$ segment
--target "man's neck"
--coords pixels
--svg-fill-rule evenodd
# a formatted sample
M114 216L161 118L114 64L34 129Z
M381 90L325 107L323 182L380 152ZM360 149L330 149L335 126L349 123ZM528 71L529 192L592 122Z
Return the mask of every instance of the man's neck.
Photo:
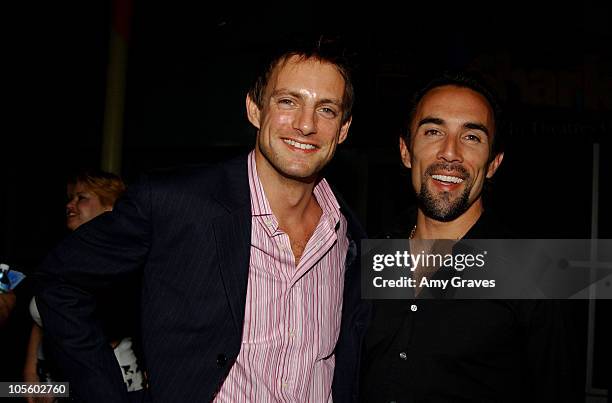
M316 178L307 181L303 181L285 177L278 172L267 160L263 155L256 151L255 156L257 173L260 180L271 209L279 223L291 223L301 221L306 214L312 214L313 210L321 210L313 196L313 192L316 182Z
M464 214L451 221L445 222L433 219L425 215L421 209L418 210L417 219L416 230L414 234L415 239L462 239L466 234L478 220L484 211L480 197L468 209Z

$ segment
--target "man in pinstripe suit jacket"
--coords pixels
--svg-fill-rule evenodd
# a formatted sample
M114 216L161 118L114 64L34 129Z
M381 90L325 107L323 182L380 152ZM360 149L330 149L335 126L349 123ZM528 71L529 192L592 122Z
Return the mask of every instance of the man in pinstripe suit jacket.
M247 115L258 130L255 148L251 154L210 168L192 168L148 176L129 189L113 210L74 231L44 262L40 272L37 300L53 355L80 400L102 402L128 401L119 368L95 315L97 297L136 272L142 272L141 309L145 365L149 375L148 399L155 402L220 401L332 401L355 401L361 341L370 307L360 299L358 244L364 233L356 219L318 173L332 159L336 146L346 138L351 121L353 91L347 67L340 60L327 52L321 40L314 49L285 53L274 60L247 95ZM254 193L258 187L262 207L270 209L267 221L272 250L262 254L259 246L268 236L255 213ZM318 280L313 288L308 276L321 272L333 274ZM269 291L264 302L254 284L261 284ZM342 263L334 267L324 263L339 258ZM273 327L254 332L263 322ZM292 279L286 284L275 276Z

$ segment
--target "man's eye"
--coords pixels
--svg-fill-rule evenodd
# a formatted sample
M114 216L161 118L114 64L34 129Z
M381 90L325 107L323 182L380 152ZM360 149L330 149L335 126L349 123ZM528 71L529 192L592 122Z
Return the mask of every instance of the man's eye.
M441 132L435 129L429 129L425 131L425 135L430 136L436 136L441 135Z
M335 118L338 114L334 109L327 107L323 107L319 109L321 113L330 118Z
M294 106L295 104L295 102L293 100L285 98L281 98L283 99L279 99L278 103L284 106Z
M469 134L465 136L465 139L471 142L480 143L481 141L480 137L476 135L473 134Z

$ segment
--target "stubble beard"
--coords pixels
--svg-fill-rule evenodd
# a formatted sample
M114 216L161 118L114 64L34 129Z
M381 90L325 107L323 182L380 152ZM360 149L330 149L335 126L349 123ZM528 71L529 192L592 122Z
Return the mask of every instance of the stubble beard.
M469 189L467 188L457 197L453 201L449 192L443 192L437 195L433 194L426 186L422 186L421 191L417 194L417 198L420 208L426 216L438 221L447 222L454 220L466 212L469 207Z
M262 156L274 170L284 178L306 183L317 179L318 175L318 171L314 168L295 169L291 169L291 164L286 156L280 151L258 144L257 146Z
M436 194L431 191L427 185L427 178L431 178L431 174L438 165L428 168L423 176L422 185L420 190L417 194L417 200L420 208L426 216L438 221L447 222L454 220L466 212L470 208L469 196L472 185L470 176L463 167L452 167L443 166L447 169L454 169L464 174L464 180L466 185L460 195L453 198L451 192L444 191Z

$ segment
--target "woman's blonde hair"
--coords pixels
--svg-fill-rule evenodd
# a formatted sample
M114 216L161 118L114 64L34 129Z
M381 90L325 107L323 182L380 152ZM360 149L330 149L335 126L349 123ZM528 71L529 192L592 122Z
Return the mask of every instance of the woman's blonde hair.
M116 200L123 194L126 189L126 185L118 175L100 170L95 171L85 171L78 174L71 179L68 183L77 183L79 182L87 186L89 190L98 196L102 205L107 206L113 206Z

